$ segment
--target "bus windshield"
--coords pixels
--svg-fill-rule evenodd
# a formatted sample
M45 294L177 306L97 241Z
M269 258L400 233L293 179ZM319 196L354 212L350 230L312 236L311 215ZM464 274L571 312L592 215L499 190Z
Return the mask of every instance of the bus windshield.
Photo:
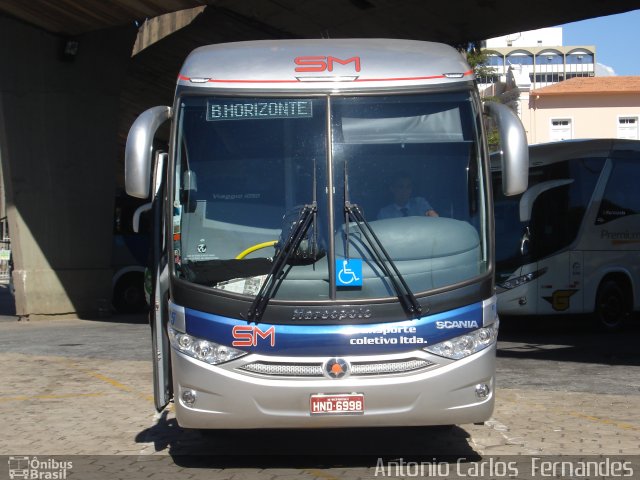
M496 238L496 270L498 283L507 279L522 265L539 260L567 248L575 241L606 158L586 156L579 158L566 158L561 161L534 166L530 168L528 190L523 194L510 197L503 196L500 188L501 174L498 170L493 174L494 190L494 203ZM526 232L530 242L527 252L521 251L522 239Z
M210 287L213 291L256 296L288 238L308 206L314 205L313 216L279 276L272 298L284 300L352 300L396 297L387 266L392 265L414 294L456 285L488 272L487 220L479 128L480 119L470 91L429 94L291 97L240 97L184 96L179 99L173 173L173 232L175 273L181 279ZM388 255L377 255L364 229L369 228ZM355 205L365 224L346 214L344 205ZM350 260L357 260L357 270L345 267Z

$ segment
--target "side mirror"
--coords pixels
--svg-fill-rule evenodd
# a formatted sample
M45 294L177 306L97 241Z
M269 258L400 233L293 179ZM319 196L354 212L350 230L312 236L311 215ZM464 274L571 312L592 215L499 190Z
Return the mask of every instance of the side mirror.
M180 201L185 207L185 213L194 213L198 205L193 196L197 190L197 176L195 171L191 170L186 170L183 174L182 185L180 189Z
M151 210L152 206L151 201L137 208L134 212L132 221L133 227L133 231L136 233L140 233L141 215L146 212Z
M195 171L191 170L186 170L183 174L183 180L182 189L188 191L197 192L197 176Z
M139 198L145 199L149 197L152 172L153 139L157 130L171 115L171 108L166 106L160 106L151 108L139 115L131 127L127 138L125 154L125 185L127 194Z
M520 254L523 256L527 256L529 255L530 243L530 231L529 227L526 227L522 237L521 239L520 248Z
M527 189L529 169L529 158L526 134L520 120L514 112L505 105L494 102L486 102L484 105L485 111L497 124L503 150L501 154L502 188L505 195L510 196L522 193Z
M520 222L529 222L531 219L531 214L533 209L533 205L540 195L549 190L571 184L575 181L572 179L557 179L536 184L527 190L521 197L519 205L519 218Z

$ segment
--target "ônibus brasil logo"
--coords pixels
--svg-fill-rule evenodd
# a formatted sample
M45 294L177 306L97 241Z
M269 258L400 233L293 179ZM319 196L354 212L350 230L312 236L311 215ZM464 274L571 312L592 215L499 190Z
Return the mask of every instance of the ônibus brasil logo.
M50 458L43 460L38 459L38 457L18 456L11 456L8 458L9 478L12 480L16 479L37 480L63 480L67 479L68 470L72 470L73 466L71 461L62 461Z

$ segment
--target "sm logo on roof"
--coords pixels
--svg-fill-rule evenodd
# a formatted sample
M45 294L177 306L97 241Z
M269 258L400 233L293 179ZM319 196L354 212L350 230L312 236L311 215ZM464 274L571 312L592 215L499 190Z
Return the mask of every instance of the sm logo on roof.
M342 65L344 66L353 63L353 65L355 72L360 72L361 68L360 56L352 57L344 60L331 56L302 56L294 58L294 63L299 66L295 68L295 72L333 72L336 64Z

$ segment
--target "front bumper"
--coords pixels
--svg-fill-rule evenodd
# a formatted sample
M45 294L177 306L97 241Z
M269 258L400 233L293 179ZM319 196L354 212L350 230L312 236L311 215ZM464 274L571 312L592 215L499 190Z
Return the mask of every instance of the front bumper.
M180 426L187 428L217 429L266 428L294 428L445 425L483 422L491 416L494 406L495 345L461 360L451 361L417 349L415 356L430 361L433 365L420 371L393 375L369 376L353 376L336 380L325 378L277 378L249 373L237 368L265 357L257 355L249 355L220 366L211 366L172 350L172 364L176 417ZM332 415L311 415L309 404L311 394L325 394L364 393L365 409L364 414ZM195 391L196 400L190 407L182 401L182 393L187 389ZM484 399L476 395L477 384L487 384L491 392ZM299 361L301 357L291 358L278 358L277 362ZM344 357L349 361L359 361L360 357Z

